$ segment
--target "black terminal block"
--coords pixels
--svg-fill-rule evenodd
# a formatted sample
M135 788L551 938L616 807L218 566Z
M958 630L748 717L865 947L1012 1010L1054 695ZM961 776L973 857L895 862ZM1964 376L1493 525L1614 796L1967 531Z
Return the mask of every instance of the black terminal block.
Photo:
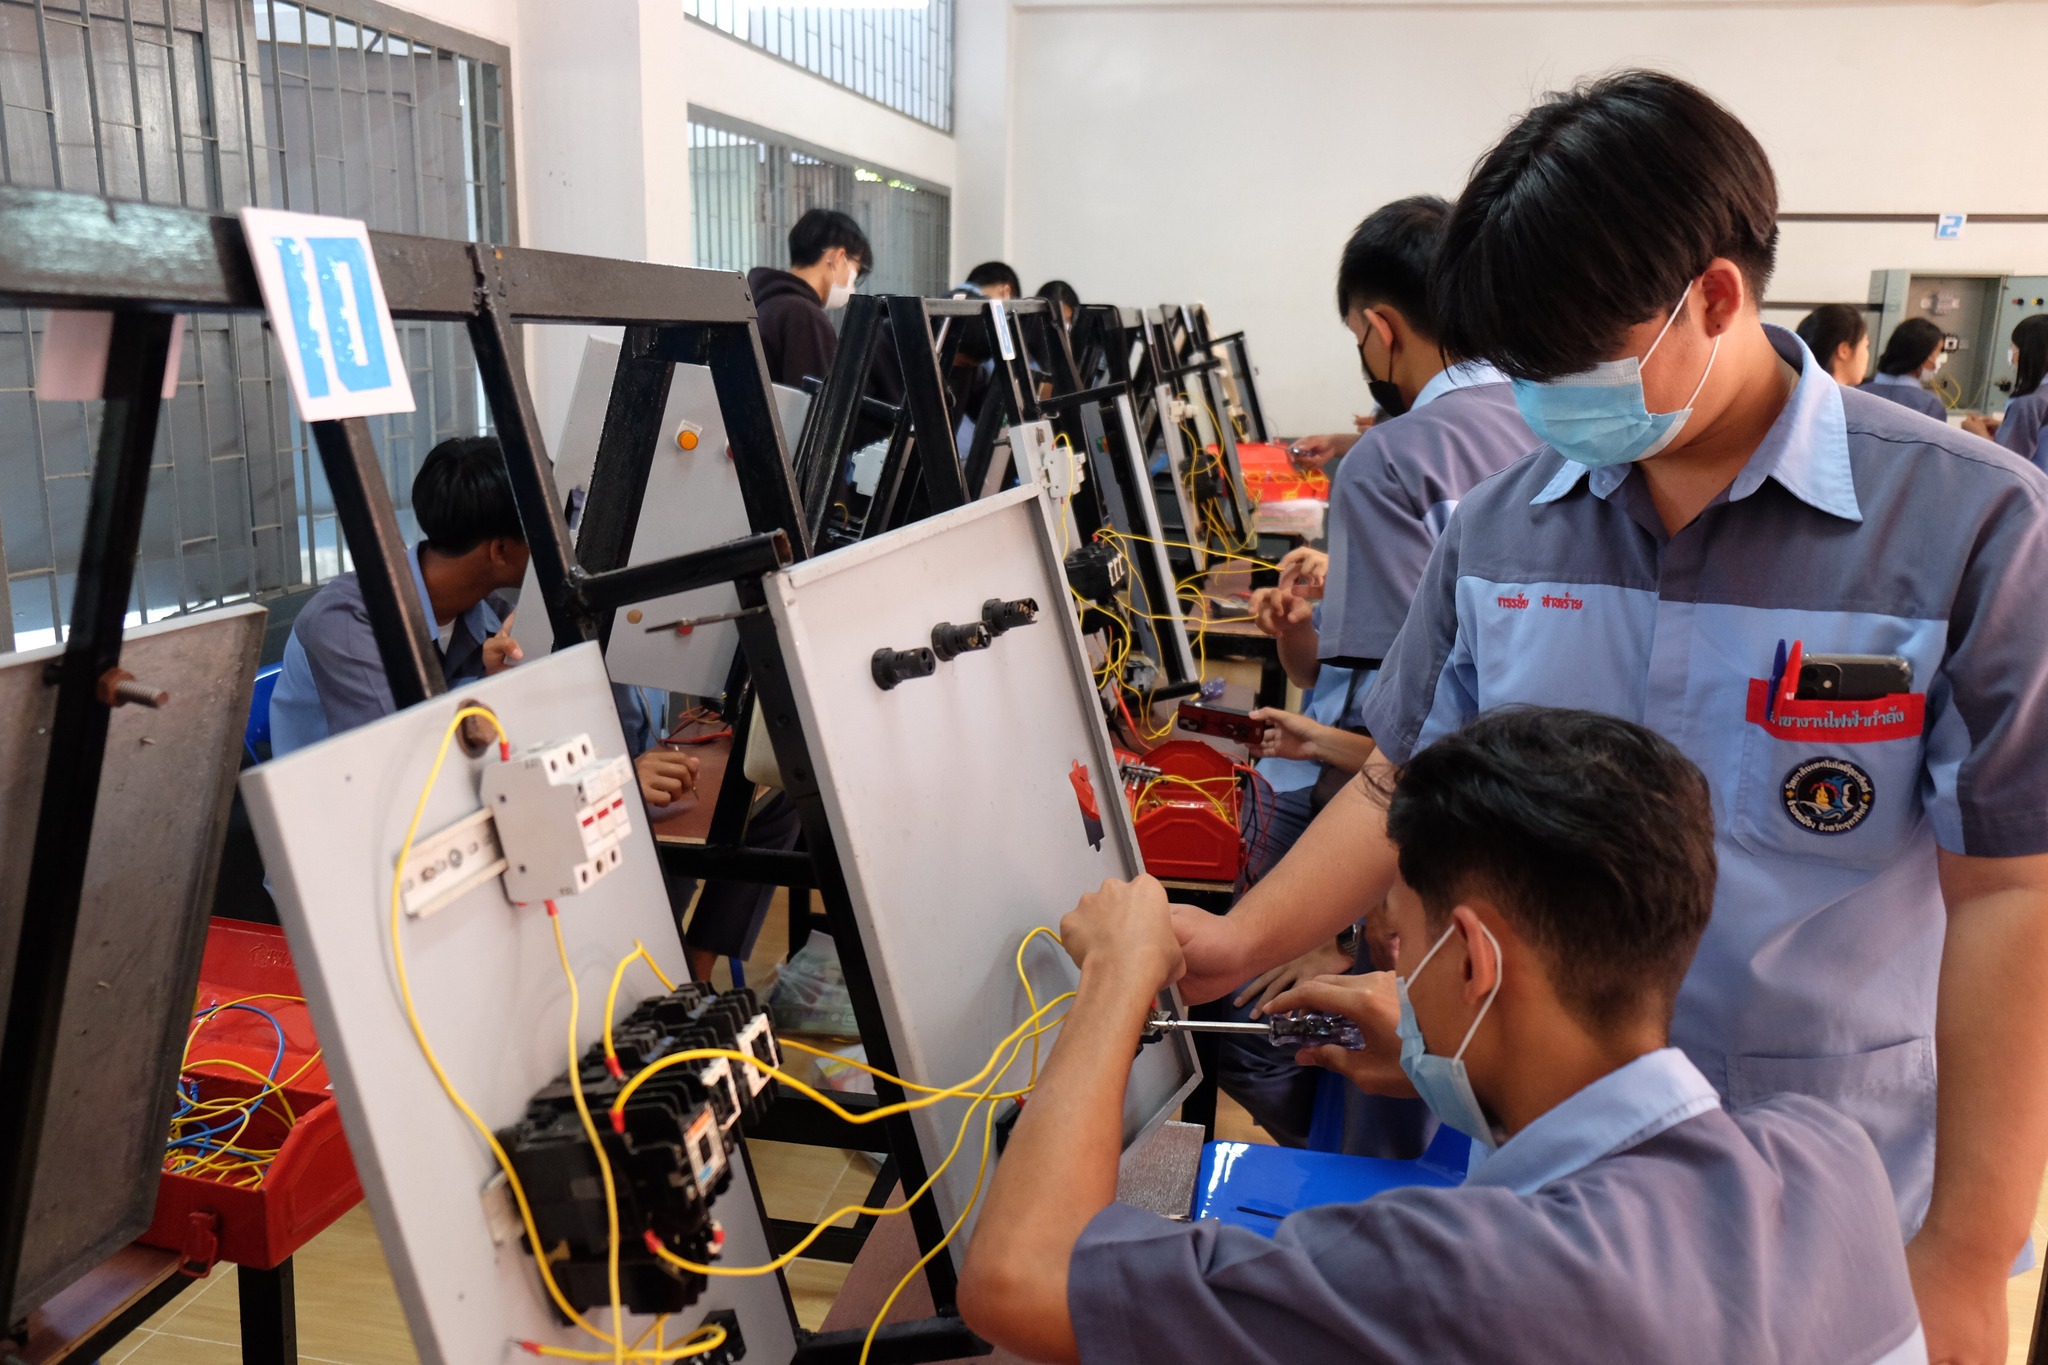
M871 660L871 673L876 684L883 690L890 690L905 680L930 676L936 671L938 656L931 647L922 647L900 651L885 648L876 650Z
M932 651L940 661L950 661L963 653L987 649L993 644L995 636L982 621L961 624L941 623L933 627L931 637Z
M1065 572L1073 590L1088 602L1109 603L1119 596L1129 576L1128 561L1122 551L1107 542L1093 542L1074 551L1065 560Z
M714 1325L724 1329L725 1335L719 1346L701 1354L688 1357L692 1365L736 1365L745 1358L746 1349L737 1314L731 1309L720 1309L707 1314L698 1330Z
M1011 629L1035 623L1040 609L1036 600L1028 597L1011 600L989 599L982 605L981 620L992 636L999 636Z
M749 990L717 991L688 982L670 993L645 1000L613 1029L620 1075L614 1076L600 1042L582 1056L577 1073L612 1172L618 1202L620 1284L624 1304L635 1313L674 1313L696 1302L706 1278L660 1259L648 1244L650 1233L672 1254L703 1265L716 1256L724 1236L712 1214L714 1200L729 1186L738 1126L759 1119L776 1098L773 1080L757 1068L722 1057L674 1065L656 1074L634 1092L616 1129L608 1112L626 1081L651 1063L678 1052L712 1048L744 1053L774 1068L780 1056L767 1016ZM547 1258L566 1299L580 1313L608 1304L609 1227L601 1176L566 1073L534 1095L519 1122L497 1133L526 1193L542 1246L528 1250Z

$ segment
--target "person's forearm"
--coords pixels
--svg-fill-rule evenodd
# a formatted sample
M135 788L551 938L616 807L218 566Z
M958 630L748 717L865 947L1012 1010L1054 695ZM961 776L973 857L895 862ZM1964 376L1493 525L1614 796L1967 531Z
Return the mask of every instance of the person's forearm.
M1276 638L1278 658L1290 681L1305 692L1314 687L1320 673L1319 634L1311 624L1287 626Z
M1947 1261L2003 1277L2025 1243L2048 1156L2048 996L2040 988L2043 966L2048 963L2048 897L2035 887L2009 887L1951 896L1941 964L1936 1036L1939 1079L1934 1184L1927 1218L1917 1240L1929 1240Z
M1007 1145L976 1228L963 1270L961 1306L969 1325L996 1344L1035 1360L1074 1360L1078 1354L1067 1299L1068 1268L1075 1245L1090 1221L1115 1198L1122 1133L1123 1099L1131 1064L1156 987L1091 961L1083 966L1079 993Z
M1349 773L1358 773L1370 759L1376 747L1370 736L1330 726L1317 724L1307 738L1306 746L1315 760Z
M1346 785L1312 823L1283 858L1240 899L1227 917L1236 941L1242 980L1289 961L1342 931L1383 900L1396 877L1396 854L1385 833L1385 810L1380 798L1367 794L1362 782L1386 782L1390 765L1376 751L1367 758L1362 775Z

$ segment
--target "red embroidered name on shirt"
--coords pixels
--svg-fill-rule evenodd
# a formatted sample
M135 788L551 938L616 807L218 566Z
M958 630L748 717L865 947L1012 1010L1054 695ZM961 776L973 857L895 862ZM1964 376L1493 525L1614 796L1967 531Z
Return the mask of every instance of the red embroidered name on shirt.
M1497 597L1497 602L1500 607L1515 610L1526 609L1529 605L1529 597L1523 593L1518 593L1512 596L1503 595Z
M1547 608L1578 611L1584 608L1584 600L1572 596L1544 594L1540 603Z

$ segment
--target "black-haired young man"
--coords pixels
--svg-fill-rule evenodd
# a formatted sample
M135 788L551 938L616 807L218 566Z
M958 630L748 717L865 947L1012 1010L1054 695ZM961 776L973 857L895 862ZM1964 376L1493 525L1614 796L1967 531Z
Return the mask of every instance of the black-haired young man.
M1003 301L1020 298L1023 294L1021 278L1012 267L1001 261L988 261L975 266L966 277L966 282L976 288L984 298Z
M1464 493L1539 445L1520 416L1505 376L1482 362L1464 362L1444 348L1429 297L1429 272L1451 205L1434 196L1414 196L1380 207L1357 225L1342 250L1336 284L1336 307L1358 346L1361 370L1386 416L1358 439L1333 476L1328 557L1297 550L1283 564L1281 585L1255 594L1256 620L1278 640L1283 662L1308 695L1303 714L1267 709L1254 714L1267 722L1259 770L1274 793L1250 839L1260 875L1293 844L1326 797L1361 766L1372 745L1358 730L1357 710L1412 601L1437 538ZM1306 1141L1318 1078L1256 1041L1234 1044L1224 1041L1220 1081L1277 1140L1296 1146ZM1358 1155L1414 1157L1427 1139L1420 1105L1359 1097L1347 1113L1344 1149ZM1233 1017L1303 976L1338 969L1335 941L1257 979L1231 1003Z
M2048 476L1975 438L1831 380L1791 333L1762 325L1757 305L1777 244L1776 185L1765 153L1741 123L1698 89L1657 73L1631 72L1547 99L1482 159L1447 226L1434 291L1446 343L1515 375L1518 403L1547 447L1469 494L1447 529L1362 717L1387 761L1398 763L1486 709L1513 702L1585 706L1645 722L1707 772L1719 835L1720 899L1675 1010L1672 1038L1734 1105L1792 1091L1825 1100L1864 1124L1887 1164L1932 1356L1969 1363L2005 1358L2005 1276L2025 1244L2048 1144L2048 820L2048 642L2039 627L2038 583L2048 580ZM1338 796L1283 863L1223 919L1176 911L1197 1000L1303 950L1376 902L1395 874L1380 814L1357 785ZM1391 1012L1382 1011L1378 1046L1392 1045Z
M837 350L837 335L826 313L844 307L860 280L873 268L873 250L855 219L840 211L813 208L802 215L789 232L790 269L757 267L748 272L747 282L754 299L761 342L773 382L798 388L806 377L825 378Z
M1399 939L1400 1066L1445 1121L1499 1145L1462 1188L1397 1188L1360 1203L1302 1210L1267 1235L1214 1222L1174 1221L1115 1202L1124 1085L1154 994L1184 968L1163 887L1151 879L1094 893L1061 923L1064 944L1081 968L1077 997L1005 1151L963 1267L959 1306L978 1334L1025 1357L1043 1361L1256 1363L1657 1361L1669 1365L1923 1365L1927 1359L1882 1165L1857 1124L1806 1096L1782 1095L1734 1114L1668 1035L1674 1001L1714 904L1715 834L1703 775L1662 736L1608 715L1527 708L1497 712L1417 753L1386 796L1366 796L1399 858L1389 911Z
M408 552L408 560L424 608L437 627L444 683L451 687L502 671L523 657L510 631L512 612L504 594L521 586L530 556L496 437L452 437L431 450L414 477L411 506L425 538ZM390 714L396 709L357 575L349 571L322 587L296 617L270 705L272 754L277 757ZM667 804L693 789L697 760L655 745L650 719L636 690L615 687L615 697L644 798L654 807Z

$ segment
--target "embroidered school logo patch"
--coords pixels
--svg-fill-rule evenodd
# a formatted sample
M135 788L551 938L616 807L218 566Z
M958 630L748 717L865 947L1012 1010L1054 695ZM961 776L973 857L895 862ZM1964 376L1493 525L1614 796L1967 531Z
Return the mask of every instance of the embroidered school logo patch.
M1874 786L1868 773L1849 760L1826 756L1799 764L1786 777L1781 791L1785 807L1792 821L1812 832L1831 835L1845 833L1864 822L1874 802Z

